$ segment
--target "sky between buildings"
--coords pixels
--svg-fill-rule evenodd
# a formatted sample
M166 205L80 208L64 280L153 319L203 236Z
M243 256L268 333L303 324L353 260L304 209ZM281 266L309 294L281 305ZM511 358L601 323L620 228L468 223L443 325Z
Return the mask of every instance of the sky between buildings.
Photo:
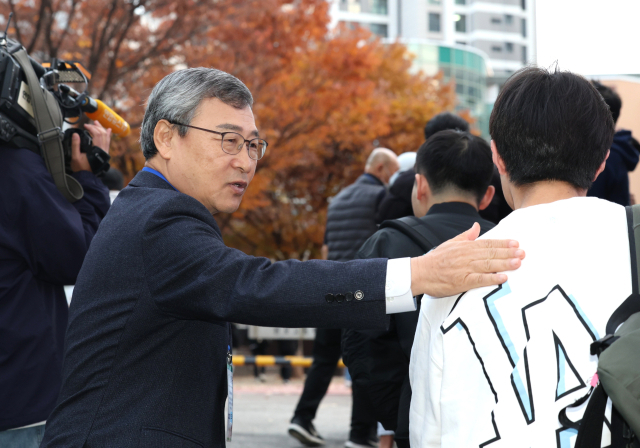
M562 70L568 70L584 75L617 75L640 74L640 0L536 0L537 65L547 67L557 61Z

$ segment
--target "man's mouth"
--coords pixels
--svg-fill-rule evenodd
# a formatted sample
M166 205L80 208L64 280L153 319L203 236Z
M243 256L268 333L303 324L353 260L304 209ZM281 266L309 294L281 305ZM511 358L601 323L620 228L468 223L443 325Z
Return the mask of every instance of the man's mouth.
M247 182L241 181L236 181L238 182L233 182L229 184L236 194L243 194L247 187Z

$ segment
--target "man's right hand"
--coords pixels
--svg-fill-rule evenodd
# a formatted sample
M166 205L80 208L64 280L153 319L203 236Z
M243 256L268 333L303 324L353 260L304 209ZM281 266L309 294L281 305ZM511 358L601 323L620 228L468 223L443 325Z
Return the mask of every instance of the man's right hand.
M524 251L518 248L518 242L513 240L475 240L479 236L480 226L476 222L471 229L439 246L434 250L425 255L411 259L411 289L413 295L426 294L433 297L446 297L454 295L476 288L501 284L507 281L507 275L496 273L518 269L525 256Z

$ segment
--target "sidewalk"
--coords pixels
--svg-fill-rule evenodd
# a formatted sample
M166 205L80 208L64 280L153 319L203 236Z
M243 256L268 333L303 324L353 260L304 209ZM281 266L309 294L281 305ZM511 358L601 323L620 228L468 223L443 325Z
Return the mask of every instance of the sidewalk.
M240 376L234 379L234 424L232 441L227 443L228 448L297 448L304 446L288 435L287 428L298 400L303 388L303 379L295 379L286 385L282 383L277 373L267 373L267 383L257 383L252 377ZM351 389L345 386L342 378L334 377L327 394L321 404L314 424L319 433L327 440L326 448L342 448L348 436L351 410Z

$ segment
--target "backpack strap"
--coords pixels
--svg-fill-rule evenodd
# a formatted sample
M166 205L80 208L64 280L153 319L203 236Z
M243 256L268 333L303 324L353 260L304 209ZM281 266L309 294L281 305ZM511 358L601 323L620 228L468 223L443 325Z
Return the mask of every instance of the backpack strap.
M607 401L608 397L601 383L593 391L581 422L574 448L600 448Z
M385 228L392 228L397 230L404 234L408 237L426 253L443 242L430 230L430 229L424 221L414 216L408 216L398 219L385 221L380 225L380 229ZM417 226L411 226L410 222L420 224Z
M638 262L640 258L640 205L626 206L630 252L632 287L632 293L614 312L607 323L606 328L607 335L613 335L616 329L632 315L640 311L640 302L639 285L638 285L640 274Z

